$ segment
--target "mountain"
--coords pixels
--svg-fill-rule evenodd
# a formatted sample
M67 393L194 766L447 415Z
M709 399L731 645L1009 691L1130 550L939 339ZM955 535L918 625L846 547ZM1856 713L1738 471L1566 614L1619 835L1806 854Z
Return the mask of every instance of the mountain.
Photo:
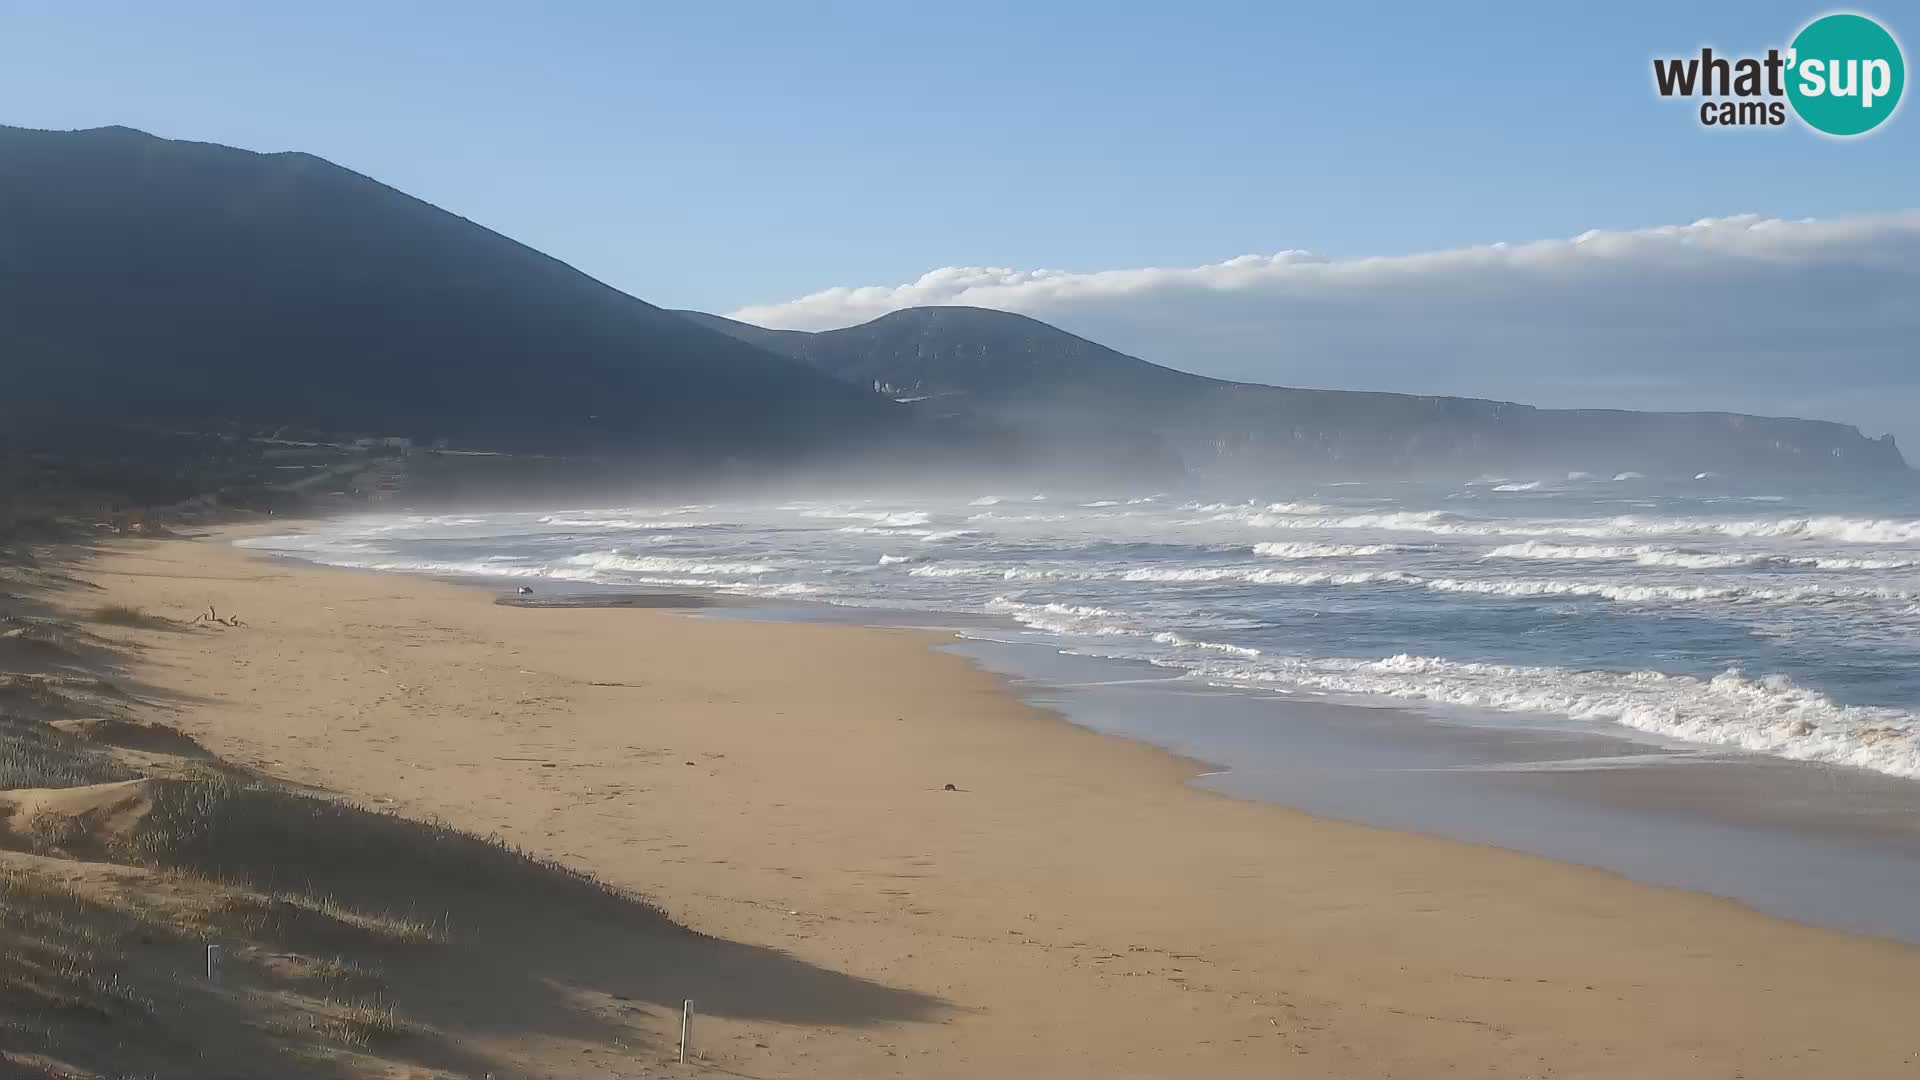
M829 463L845 475L910 475L935 463L961 469L1037 469L1076 475L1126 473L1161 484L1187 471L1294 469L1410 473L1511 468L1860 472L1905 468L1891 440L1871 441L1845 425L1731 415L1560 411L1471 399L1288 389L1210 379L1155 365L1018 315L967 308L918 308L824 334L777 331L648 305L506 237L351 171L304 153L262 154L114 128L59 132L0 127L0 450L25 461L49 440L112 442L114 427L200 434L357 434L653 463L655 475L719 463L739 474L764 464Z
M125 128L56 132L0 127L0 425L119 423L202 428L289 428L435 439L491 448L772 455L902 437L914 417L877 394L630 297L517 242L342 167L303 153L260 154L216 145L167 140Z
M1069 430L1128 429L1165 442L1189 468L1219 474L1286 469L1412 475L1531 469L1638 471L1667 474L1796 472L1843 473L1904 472L1907 466L1890 436L1872 440L1845 424L1714 412L1673 413L1614 410L1553 410L1484 399L1288 388L1211 379L1146 362L1018 314L967 307L925 307L897 311L857 326L815 333L767 329L695 311L682 315L848 381L947 412L970 411L1018 426L1057 425Z

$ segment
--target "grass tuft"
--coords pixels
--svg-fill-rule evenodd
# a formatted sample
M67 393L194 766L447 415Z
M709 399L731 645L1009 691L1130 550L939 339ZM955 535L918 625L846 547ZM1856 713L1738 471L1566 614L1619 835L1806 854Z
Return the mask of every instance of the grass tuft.
M106 754L78 739L39 723L9 717L0 708L0 790L19 788L64 788L132 779L133 774Z
M160 628L174 625L172 621L163 617L150 614L138 607L124 604L110 603L95 607L90 614L92 620L99 623L130 628Z

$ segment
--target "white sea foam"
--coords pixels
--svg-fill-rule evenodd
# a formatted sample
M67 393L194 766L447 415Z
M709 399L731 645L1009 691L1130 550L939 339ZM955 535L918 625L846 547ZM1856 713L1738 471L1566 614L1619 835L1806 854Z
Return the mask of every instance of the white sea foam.
M1160 632L1152 635L1151 640L1157 643L1182 648L1223 653L1249 659L1256 658L1262 655L1261 650L1227 643L1191 639L1172 632Z
M1920 556L1861 557L1829 555L1786 555L1767 552L1699 552L1652 545L1567 545L1535 541L1498 546L1486 552L1483 558L1570 561L1632 562L1641 566L1699 569L1750 567L1808 568L1838 570L1894 570L1920 567Z
M1596 523L1560 522L1518 522L1502 530L1511 535L1558 535L1598 538L1619 538L1673 536L1720 536L1739 539L1813 541L1895 545L1920 543L1920 519L1874 519L1837 516L1791 517L1755 519L1665 518L1624 515Z
M1003 514L991 511L971 515L966 519L970 522L989 522L1007 524L1064 522L1075 519L1076 515L1065 513Z
M1920 599L1920 591L1890 586L1827 583L1775 584L1756 582L1705 584L1626 581L1592 581L1557 578L1470 578L1424 575L1400 570L1314 571L1239 565L1212 566L1058 567L1010 564L942 563L916 567L908 572L914 577L1022 581L1087 582L1105 581L1150 584L1194 584L1227 583L1280 587L1415 587L1437 593L1519 599L1542 598L1596 599L1638 605L1716 603L1737 605L1910 604Z
M1340 544L1305 542L1263 542L1253 545L1253 553L1266 558L1294 560L1322 558L1365 557L1408 552L1416 549L1404 545L1384 544Z
M636 556L616 551L580 553L563 560L566 565L602 571L649 574L671 573L686 574L724 574L761 575L776 572L782 568L772 563L699 560L652 556Z
M687 520L653 520L629 518L549 515L537 519L536 523L561 528L619 531L678 530L714 527L715 522Z
M1327 513L1331 509L1323 504L1314 502L1292 501L1273 502L1262 504L1249 501L1240 503L1215 502L1205 503L1196 502L1184 504L1181 509L1188 512L1211 515L1207 520L1222 521L1240 519L1255 515L1286 515Z
M965 529L930 529L899 526L844 526L835 531L844 534L878 536L893 538L912 538L933 542L963 538L978 535L977 531Z
M1494 486L1492 490L1499 492L1521 492L1537 490L1541 485L1541 481L1535 481L1504 483Z
M1873 519L1831 516L1756 519L1668 518L1623 515L1597 521L1539 519L1475 520L1438 510L1377 512L1332 516L1276 514L1244 508L1214 516L1210 521L1237 521L1257 528L1314 531L1376 530L1467 536L1559 536L1604 539L1674 536L1719 536L1741 539L1821 540L1830 542L1891 545L1920 544L1920 519Z
M1046 632L1078 636L1104 637L1109 636L1146 637L1149 632L1124 623L1119 613L1097 606L1056 603L1032 604L1006 597L994 597L986 606L988 611L1005 614L1025 626Z
M1511 712L1529 712L1608 722L1685 741L1731 746L1793 758L1853 766L1905 777L1920 777L1920 716L1892 708L1843 705L1780 676L1751 677L1735 669L1709 679L1649 671L1612 672L1465 662L1404 654L1377 660L1334 658L1264 658L1257 665L1210 665L1197 670L1202 677L1244 684L1274 684L1344 694L1381 696Z
M1439 534L1483 535L1500 535L1501 527L1465 522L1445 511L1395 511L1337 516L1301 516L1260 512L1233 516L1252 527L1300 530L1368 530L1425 532ZM1227 520L1229 515L1222 515L1214 520Z
M1815 584L1782 586L1752 585L1703 585L1573 581L1562 579L1468 579L1444 578L1419 579L1419 584L1432 591L1510 597L1559 597L1598 598L1629 603L1700 602L1813 604L1831 602L1907 602L1920 598L1920 592L1884 587Z
M1282 570L1264 567L1200 567L1196 568L1141 568L1119 572L1116 579L1131 582L1200 582L1235 581L1254 584L1289 586L1341 585L1416 582L1422 579L1397 571L1326 572Z

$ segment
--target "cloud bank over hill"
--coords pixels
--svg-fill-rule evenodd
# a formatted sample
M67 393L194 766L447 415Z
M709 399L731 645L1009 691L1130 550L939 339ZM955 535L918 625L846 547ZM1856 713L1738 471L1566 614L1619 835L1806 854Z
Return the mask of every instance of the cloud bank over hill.
M1783 220L1744 215L1631 231L1591 231L1572 238L1383 257L1334 259L1302 251L1243 256L1207 265L1080 272L944 266L901 285L829 288L788 302L740 308L731 317L769 327L817 330L856 324L904 307L965 304L1024 313L1145 359L1209 375L1288 385L1491 396L1550 406L1733 410L1847 421L1875 434L1891 430L1907 448L1920 446L1920 210L1828 220Z

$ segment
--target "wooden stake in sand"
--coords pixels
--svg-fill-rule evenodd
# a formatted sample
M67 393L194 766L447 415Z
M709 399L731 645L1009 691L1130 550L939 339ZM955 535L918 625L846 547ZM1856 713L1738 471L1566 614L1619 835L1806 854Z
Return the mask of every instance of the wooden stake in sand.
M686 999L683 1003L683 1011L680 1037L679 1058L679 1064L685 1064L689 1048L692 1016L694 1008L694 1003L692 999Z
M222 946L215 944L208 944L206 952L206 965L207 977L210 982L217 985L221 982L223 967L224 954Z

